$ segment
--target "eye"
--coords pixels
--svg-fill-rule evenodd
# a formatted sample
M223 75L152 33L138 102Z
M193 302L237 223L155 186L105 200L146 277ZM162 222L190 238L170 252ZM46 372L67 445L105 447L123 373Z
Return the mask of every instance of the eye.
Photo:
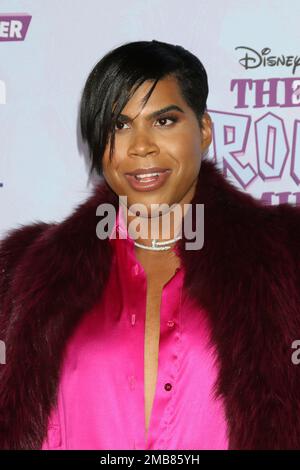
M174 116L164 116L166 117L162 117L158 119L157 118L157 122L160 122L171 121L171 124L167 125L162 125L162 127L170 127L173 123L177 122L178 118Z
M122 128L118 128L119 125L123 125L122 126L126 124L126 123L120 121L116 121L115 128L116 131L119 131L123 129L123 126Z
M175 116L165 116L160 118L159 119L158 117L157 122L164 123L167 121L171 121L171 124L165 125L167 124L161 124L161 127L169 127L173 124L178 121L178 118ZM117 120L115 124L115 131L121 131L126 128L125 127L121 127L127 124L126 123L121 121L119 121Z

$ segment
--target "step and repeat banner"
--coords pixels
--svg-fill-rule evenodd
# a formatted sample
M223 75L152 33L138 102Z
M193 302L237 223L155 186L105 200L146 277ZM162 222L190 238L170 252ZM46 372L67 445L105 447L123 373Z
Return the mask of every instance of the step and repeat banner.
M126 42L153 39L181 45L199 57L207 70L209 85L208 109L213 122L213 141L209 151L209 158L214 159L227 177L242 191L248 192L268 205L284 203L300 205L300 3L296 0L279 1L205 0L133 0L108 2L103 0L0 0L0 237L11 228L36 221L60 221L69 214L77 204L88 197L95 181L88 178L87 150L81 141L78 117L79 101L86 78L93 67L106 52Z

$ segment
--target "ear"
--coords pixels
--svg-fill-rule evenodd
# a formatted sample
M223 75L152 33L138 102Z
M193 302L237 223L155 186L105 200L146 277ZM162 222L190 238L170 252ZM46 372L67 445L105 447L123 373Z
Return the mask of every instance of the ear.
M202 117L201 121L202 123L201 136L201 149L204 153L207 150L210 145L212 141L212 121L210 115L206 112L205 112Z

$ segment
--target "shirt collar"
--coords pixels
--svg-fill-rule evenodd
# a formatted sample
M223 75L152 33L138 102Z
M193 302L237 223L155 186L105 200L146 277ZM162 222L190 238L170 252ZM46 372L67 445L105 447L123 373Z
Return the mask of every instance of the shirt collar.
M134 250L134 240L128 232L127 226L125 222L124 215L124 210L120 204L117 212L114 225L111 233L109 237L110 242L119 239L125 240L128 243L127 248L131 253L134 257L135 262L137 261L135 257ZM179 256L178 242L176 242L171 249ZM181 262L180 269L183 267ZM116 245L119 247L119 244Z
M120 205L118 209L116 216L114 225L111 233L109 236L109 240L113 240L116 239L116 235L118 234L118 239L120 235L121 240L122 239L126 239L131 243L133 244L134 242L133 238L129 235L127 228L127 226L124 219L124 211Z

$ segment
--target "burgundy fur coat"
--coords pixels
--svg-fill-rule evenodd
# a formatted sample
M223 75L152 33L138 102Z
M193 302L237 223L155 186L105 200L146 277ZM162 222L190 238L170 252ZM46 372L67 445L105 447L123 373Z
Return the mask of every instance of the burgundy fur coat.
M180 255L186 270L184 288L207 310L212 328L212 341L216 346L220 363L220 371L216 385L218 393L223 396L229 432L229 449L300 449L300 367L292 363L292 342L300 337L300 209L284 204L277 206L265 206L249 194L242 193L230 183L212 161L203 159L193 203L204 203L204 247L197 251L184 250L185 239L180 240ZM111 252L108 240L100 240L96 235L96 225L100 220L96 213L97 206L104 202L119 205L117 196L103 180L95 186L93 194L75 209L71 215L60 223L37 222L13 229L0 243L0 339L6 343L6 364L0 364L0 449L39 449L46 434L48 416L55 403L63 351L67 341L79 320L100 298L111 267Z

